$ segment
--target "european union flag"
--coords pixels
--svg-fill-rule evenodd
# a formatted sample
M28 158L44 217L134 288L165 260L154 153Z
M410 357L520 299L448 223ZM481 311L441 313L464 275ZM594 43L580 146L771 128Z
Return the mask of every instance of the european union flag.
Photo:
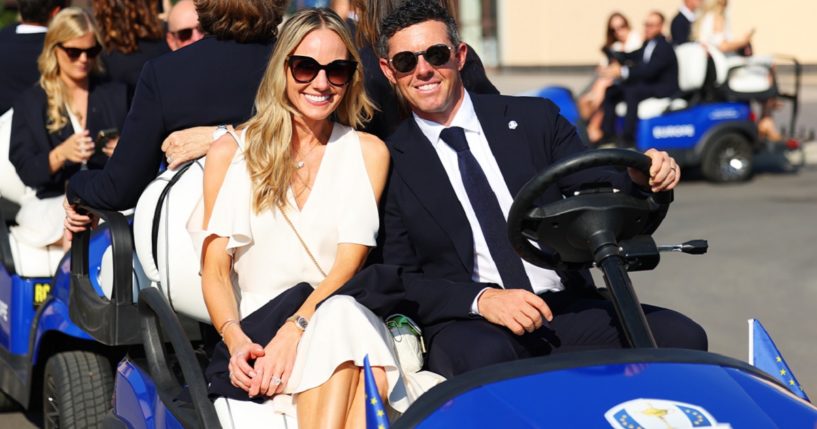
M364 358L364 379L366 403L366 415L367 429L385 429L389 428L389 420L379 394L369 361L368 354Z
M749 319L749 363L753 365L757 368L771 375L780 381L791 391L796 395L805 400L810 401L804 390L802 388L771 338L760 322L755 319Z

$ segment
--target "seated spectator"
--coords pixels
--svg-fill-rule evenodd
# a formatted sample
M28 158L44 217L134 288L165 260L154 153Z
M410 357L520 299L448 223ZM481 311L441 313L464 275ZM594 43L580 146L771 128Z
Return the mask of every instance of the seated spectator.
M621 146L630 147L634 145L637 120L638 104L645 99L653 97L670 97L678 92L678 65L674 50L662 33L665 18L660 12L654 11L647 16L645 23L645 42L641 49L625 56L625 65L614 62L603 70L601 75L613 79L621 79L618 83L609 87L605 94L602 127L605 142L616 140L616 119L615 106L623 100L627 107L622 134L618 135L617 143Z
M93 0L92 4L95 17L100 27L101 36L107 51L103 54L102 59L109 77L113 80L123 82L128 85L129 95L133 93L140 73L145 62L168 52L169 48L164 40L162 24L158 16L158 4L153 0Z
M717 49L729 57L747 57L752 55L751 41L754 34L754 28L738 38L732 33L728 11L728 0L707 0L703 7L703 14L695 23L693 27L693 39L705 45L709 49ZM760 138L778 142L782 137L773 120L771 113L777 103L777 99L770 99L761 101L761 113L758 120L758 133Z
M34 84L40 76L37 66L37 58L42 50L48 23L51 18L65 6L66 0L17 0L21 20L19 24L7 26L0 31L0 56L4 64L0 68L0 114L4 113L10 108L17 95Z
M126 87L120 83L102 83L99 76L103 69L97 57L104 47L90 15L78 8L66 8L55 16L46 35L43 50L38 60L41 75L39 83L22 93L15 102L10 147L10 159L22 181L28 186L36 190L36 196L22 202L14 233L17 239L34 246L46 246L59 242L63 236L63 212L61 203L66 183L72 175L81 169L101 168L114 151L117 139L101 140L97 149L93 140L100 131L121 127L127 111Z
M607 22L606 41L602 47L605 57L595 80L588 91L579 97L578 106L581 117L587 122L587 133L590 142L596 142L602 138L601 124L603 113L600 109L606 89L615 82L611 78L598 75L603 67L616 60L610 56L610 53L627 53L632 52L640 48L643 42L639 34L632 30L626 17L617 11L610 15Z
M194 2L191 0L181 0L174 5L168 14L167 24L168 28L166 35L166 41L170 49L174 51L183 47L191 44L203 38L204 34L199 24L198 15L196 11Z
M223 337L206 372L210 392L224 427L253 428L277 414L297 415L298 428L363 428L366 424L363 359L368 354L380 395L402 413L410 403L390 335L379 317L349 296L331 296L357 274L375 240L379 225L377 202L385 186L390 158L385 144L374 136L355 131L372 113L372 106L364 91L363 74L356 49L343 21L329 9L306 9L294 14L284 25L255 100L257 112L239 131L217 139L208 153L204 177L203 217L194 216L190 224L196 244L202 238L202 288L209 315ZM325 217L330 210L343 215Z
M689 42L691 39L692 27L697 18L697 13L700 6L701 0L684 0L677 15L673 19L671 23L671 35L672 45L677 46Z

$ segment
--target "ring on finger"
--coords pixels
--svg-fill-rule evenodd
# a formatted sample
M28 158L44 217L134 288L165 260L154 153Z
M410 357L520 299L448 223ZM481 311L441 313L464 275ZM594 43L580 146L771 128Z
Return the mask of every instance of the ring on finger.
M274 386L277 386L281 384L282 383L282 379L278 376L273 376L271 380L271 384Z

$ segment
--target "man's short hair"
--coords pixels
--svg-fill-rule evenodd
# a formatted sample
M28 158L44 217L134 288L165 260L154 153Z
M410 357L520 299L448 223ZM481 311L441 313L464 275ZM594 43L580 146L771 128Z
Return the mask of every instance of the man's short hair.
M22 21L39 24L46 26L48 23L52 10L57 7L62 8L66 8L66 0L17 0L17 5Z
M275 38L289 0L194 0L200 24L204 32L213 35L222 40L233 40L243 43L268 41Z
M439 21L446 25L449 38L455 48L460 43L460 39L457 28L456 21L443 6L441 6L439 0L430 1L426 0L409 0L395 10L385 18L381 25L378 41L377 52L380 57L387 58L388 54L388 41L397 32L410 26L428 21Z
M657 10L653 10L647 15L653 15L657 16L660 20L661 24L665 23L665 17L663 13Z

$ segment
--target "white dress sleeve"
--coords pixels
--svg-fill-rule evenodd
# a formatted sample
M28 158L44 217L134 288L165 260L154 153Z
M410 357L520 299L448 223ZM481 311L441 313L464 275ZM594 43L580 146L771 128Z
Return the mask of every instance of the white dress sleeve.
M338 224L338 243L346 243L359 244L371 247L376 246L376 239L379 226L379 215L372 185L363 160L362 149L356 132L352 131L356 140L347 152L348 178L345 195L343 195L343 206L340 212L340 220Z
M204 203L200 201L193 213L187 227L199 255L201 256L203 241L211 235L228 238L226 250L232 257L236 250L253 243L251 223L251 183L244 162L242 151L239 149L231 162L217 196L208 224L203 228L203 221Z

